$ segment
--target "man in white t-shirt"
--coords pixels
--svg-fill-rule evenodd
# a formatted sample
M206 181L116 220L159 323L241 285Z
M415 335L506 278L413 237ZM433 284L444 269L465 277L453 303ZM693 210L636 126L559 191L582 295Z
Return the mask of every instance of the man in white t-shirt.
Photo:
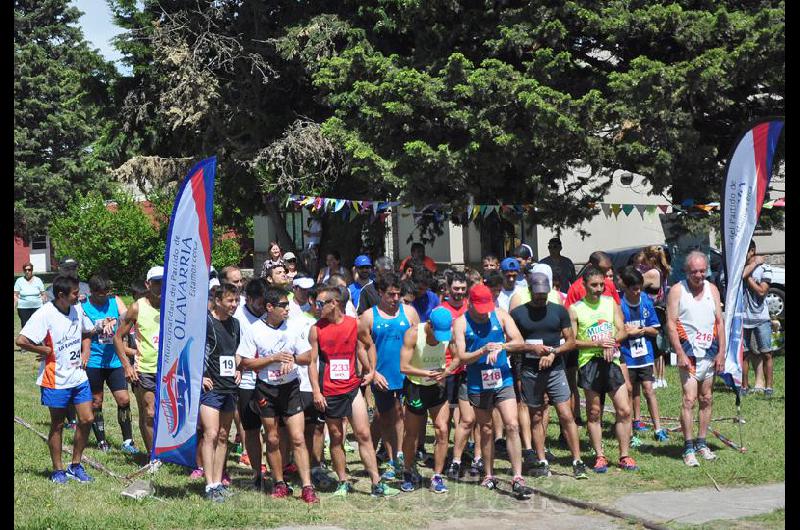
M510 301L513 296L516 292L518 288L517 279L520 273L520 266L518 260L512 257L506 257L501 263L500 269L504 277L502 289L497 297L497 305L506 311L509 311Z
M85 369L90 356L91 336L95 327L78 304L79 296L79 283L76 277L60 275L53 280L54 300L46 304L34 313L22 329L16 343L21 349L35 353L40 364L37 383L41 388L41 403L49 408L51 421L48 442L53 468L50 481L61 484L74 480L88 483L93 480L85 471L81 464L82 453L87 440L90 427L94 419L91 406L92 396ZM72 462L65 471L62 460L62 429L69 404L74 405L78 416L78 423L73 444ZM113 325L108 318L98 322L98 327L106 326L105 332L111 333Z
M299 334L299 327L287 325L289 303L285 291L278 287L270 286L264 291L265 312L264 317L252 325L249 336L242 337L247 341L242 350L242 369L258 370L255 400L260 413L266 436L268 460L273 478L272 498L283 498L291 495L292 491L284 480L284 469L280 448L278 426L279 419L283 419L291 441L295 460L302 483L301 499L307 503L314 503L319 501L311 481L309 459L304 436L304 410L300 389L300 378L297 363L308 365L310 358L310 344Z

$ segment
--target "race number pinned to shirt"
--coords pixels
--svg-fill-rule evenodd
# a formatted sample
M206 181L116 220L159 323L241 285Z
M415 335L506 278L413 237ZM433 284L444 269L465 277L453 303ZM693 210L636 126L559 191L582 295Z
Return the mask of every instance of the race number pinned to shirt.
M235 360L234 356L220 356L219 360L220 362L220 375L223 377L231 377L235 376Z
M711 345L713 341L713 331L707 331L699 330L695 332L694 342L694 346L700 349L707 350Z
M281 370L279 369L277 370L267 370L267 381L272 384L280 384L284 378L281 374Z
M631 339L630 342L631 357L636 358L646 356L648 352L646 343L644 337L640 337L635 339Z
M331 380L346 380L350 378L350 359L331 359L330 362L330 376Z
M499 367L494 369L481 370L482 385L483 390L491 390L496 389L501 387L503 382L501 369L500 371Z

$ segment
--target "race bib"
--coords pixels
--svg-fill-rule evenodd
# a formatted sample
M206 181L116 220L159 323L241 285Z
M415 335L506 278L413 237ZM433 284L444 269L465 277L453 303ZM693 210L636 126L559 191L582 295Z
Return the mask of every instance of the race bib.
M346 380L350 378L350 359L332 359L330 362L330 380Z
M481 370L482 385L483 390L490 390L500 388L502 385L502 371L498 368L493 369Z
M220 362L220 375L223 377L235 377L235 356L220 356L219 360Z
M640 337L630 341L630 349L632 358L637 358L641 357L646 356L648 352L646 342L644 337Z
M528 339L524 342L527 344L539 345L543 345L543 340L539 339ZM525 357L528 358L540 358L540 356L533 352L526 352Z
M694 346L701 349L707 349L711 346L713 339L713 332L696 331L694 339Z
M277 370L267 370L267 381L274 384L280 383L282 379L281 370L279 369Z
M79 351L73 351L71 352L70 353L69 362L69 366L75 368L80 366L81 362L81 352Z

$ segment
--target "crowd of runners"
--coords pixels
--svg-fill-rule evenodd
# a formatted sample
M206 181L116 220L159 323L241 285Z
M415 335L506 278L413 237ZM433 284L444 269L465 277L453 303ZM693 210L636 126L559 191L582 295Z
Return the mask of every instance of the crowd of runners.
M536 263L530 247L521 244L508 257L484 256L481 270L439 270L418 243L397 270L389 258L359 255L349 270L333 250L315 278L303 271L295 255L274 245L260 275L246 280L236 265L216 271L209 293L205 362L199 417L197 464L190 477L205 481L205 497L219 503L234 493L226 467L233 452L239 463L253 469L253 488L277 498L293 496L292 481L306 503L319 502L318 490L346 497L353 489L346 467L346 453L357 451L371 484L372 497L392 496L422 487L421 465L433 468L428 487L436 495L448 492L448 481L469 481L492 490L497 487L496 459L508 460L512 493L523 498L533 492L525 481L550 476L551 453L547 447L546 428L553 407L560 427L558 443L570 451L573 478L587 479L587 470L604 474L612 463L630 473L640 469L630 452L649 430L657 443L668 442L668 432L660 423L656 389L666 386L659 334L664 334L676 356L683 396L680 419L686 466L717 458L705 442L711 417L713 376L724 368L725 341L719 291L706 280L709 264L705 253L689 252L684 265L686 279L668 289L669 266L656 247L643 249L628 266L614 272L608 255L594 251L579 278L571 261L560 255L561 241L555 238L549 242L550 256ZM42 404L50 409L49 444L54 482L91 481L80 461L92 431L101 450L112 450L105 436L103 406L105 386L113 393L125 453L150 452L152 446L163 266L151 267L128 308L101 275L79 283L76 263L53 280L50 300L27 317L16 345L37 355ZM770 276L752 246L745 271L747 302L746 333L756 333L758 353L770 353L764 299ZM601 424L606 397L614 408L618 454L604 453ZM62 429L74 417L74 450L70 466L62 466ZM129 384L136 401L143 449L133 442ZM593 454L581 454L579 426L585 427ZM640 395L644 394L650 416L641 415ZM426 441L427 422L432 423L433 443ZM699 407L699 424L695 433L695 406Z

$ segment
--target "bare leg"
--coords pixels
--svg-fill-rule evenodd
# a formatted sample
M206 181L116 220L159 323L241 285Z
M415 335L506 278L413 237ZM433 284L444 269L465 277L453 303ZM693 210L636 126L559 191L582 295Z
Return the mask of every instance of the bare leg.
M62 433L64 421L66 417L66 408L49 408L51 423L48 438L48 446L53 466L53 470L64 470L62 458Z
M538 460L542 461L546 459L545 457L544 440L545 442L544 431L542 427L544 407L531 407L530 416L532 424L533 436L533 444Z
M749 378L750 358L751 354L749 351L745 351L743 355L742 368L742 388L749 388Z
M600 394L591 390L584 389L586 404L586 412L587 418L586 427L589 434L590 442L597 456L604 456L602 445L600 420L601 414Z
M278 431L278 419L275 417L262 417L262 423L264 427L265 435L267 459L270 467L272 476L275 482L280 482L284 480L283 473L283 461L280 449L280 437Z
M698 396L699 404L699 423L698 438L705 438L712 418L712 406L713 402L712 393L712 389L714 377L711 377L699 384Z
M616 413L616 426L615 424L616 435L619 442L619 452L620 458L627 456L629 451L632 427L631 424L631 407L628 392L626 387L622 384L614 394L609 393L613 403Z
M474 411L468 401L459 400L458 405L459 419L456 425L456 431L454 437L453 460L460 462L469 437L476 424ZM476 457L481 447L477 439L475 445Z
M693 414L694 406L698 396L698 381L689 373L682 385L683 391L683 397L680 422L685 441L693 441Z
M517 421L518 409L516 402L509 399L498 403L495 410L499 410L503 420L507 449L512 468L513 476L517 477L522 475L522 459L521 454L520 427Z
M531 429L531 419L529 413L528 406L523 402L517 403L518 415L518 422L522 448L526 450L532 450Z
M487 477L493 475L494 441L494 434L492 416L492 410L487 410L475 408L474 410L477 424L481 430L481 444L484 466L484 471Z
M73 442L73 449L72 464L80 464L83 451L87 443L89 434L94 417L92 410L91 401L79 404L75 404L75 408L77 417L77 426Z
M202 434L200 450L197 455L202 455L202 459L206 484L208 486L221 481L222 469L219 470L219 476L218 478L215 467L217 463L215 456L216 448L219 437L219 430L220 414L218 409L200 404L200 420L202 427Z
M373 485L378 484L380 480L380 476L378 472L377 461L370 436L368 413L365 399L358 393L355 398L352 405L352 414L349 419L357 442L358 443L360 456L367 472L370 476Z
M292 444L293 454L303 486L307 486L312 485L310 474L309 456L307 448L305 444L304 429L305 421L303 412L302 412L283 418Z
M145 390L140 385L136 385L134 393L137 401L137 405L139 413L138 415L140 430L147 452L150 453L152 449L153 433L153 428L155 413L155 396L154 392Z
M573 416L576 422L580 422L581 420L580 393L577 384L577 377L578 367L569 367L566 371L567 379L571 394L570 395L570 405L573 412Z
M653 386L653 382L649 381L643 381L641 384L644 390L645 397L653 424L656 431L661 430L660 419L657 398ZM639 401L637 395L637 403Z
M580 459L580 451L578 430L574 420L569 402L567 401L555 405L556 411L558 415L561 428L574 461Z
M262 455L263 451L260 430L260 428L244 431L244 441L245 449L248 455L251 464L251 468L256 474L260 473L262 461Z
M411 472L414 467L416 456L416 445L420 431L425 428L426 415L419 415L406 410L404 426L404 436L402 446L405 457L404 464L404 471Z
M755 354L753 358L754 371L756 380L755 387L760 388L765 388L764 366L762 354Z
M330 442L330 452L333 470L337 475L339 481L342 482L346 480L346 458L343 447L343 442L344 436L342 418L326 418L326 423L328 427Z
M446 401L444 404L429 410L429 414L434 425L435 440L434 453L434 473L440 474L443 472L449 441L449 416L450 414L449 405Z
M772 352L766 352L762 354L764 358L763 361L766 383L766 388L773 388L773 375L774 377L773 369L773 357Z

